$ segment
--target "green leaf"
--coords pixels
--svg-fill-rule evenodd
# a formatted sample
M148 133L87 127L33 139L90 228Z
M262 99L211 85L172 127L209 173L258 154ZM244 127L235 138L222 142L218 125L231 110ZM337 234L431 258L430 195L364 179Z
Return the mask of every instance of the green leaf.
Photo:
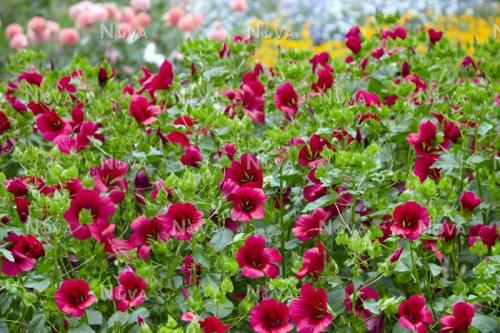
M432 263L430 263L429 266L432 276L438 276L442 271L442 267Z
M485 159L485 158L479 155L472 155L467 159L467 163L472 164L478 164L486 160Z
M103 317L100 311L89 309L87 309L86 312L87 317L88 321L88 324L93 325L101 325L103 320Z
M85 324L82 324L77 327L69 329L68 333L95 333L95 332L89 325Z
M216 230L212 236L211 243L211 244L215 251L219 252L223 249L229 244L233 241L233 232L230 230L226 228L222 228L217 230Z
M449 153L443 153L439 158L432 166L432 168L437 168L448 171L452 171L452 170L460 167L461 163L459 159L458 159L456 155Z
M29 323L28 328L28 333L32 333L30 332L37 333L47 332L49 331L45 328L45 324L46 320L43 313L35 313Z
M373 299L368 299L363 301L363 307L368 310L375 314L379 314L380 312L379 306L379 302Z
M0 253L2 253L2 254L5 258L11 262L14 262L15 260L11 252L11 251L8 250L4 248L0 248Z
M500 326L497 320L493 318L480 313L476 313L473 318L472 322L472 326L476 327L481 333L494 333L499 331L500 327Z
M0 333L9 333L9 330L6 322L5 321L0 319Z
M332 204L336 202L338 195L332 194L328 194L306 205L302 211L303 212L307 212L312 211L318 208Z
M25 284L25 287L34 289L40 292L42 292L48 288L51 282L49 278L47 276L41 275L30 275L27 280Z

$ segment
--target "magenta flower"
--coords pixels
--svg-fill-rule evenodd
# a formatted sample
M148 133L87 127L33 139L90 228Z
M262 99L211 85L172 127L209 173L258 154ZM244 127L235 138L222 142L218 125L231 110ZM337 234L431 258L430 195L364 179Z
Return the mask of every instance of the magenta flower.
M326 260L325 252L324 249L324 245L318 241L317 247L312 248L305 251L303 257L303 263L301 269L296 274L297 279L302 280L306 275L310 274L314 276L317 276L323 272Z
M481 202L481 198L478 196L473 192L467 191L468 192L463 192L461 196L460 197L460 201L462 206L465 211L472 212Z
M282 258L278 250L272 247L265 247L265 237L258 235L256 236L251 236L246 239L242 247L236 252L236 259L242 270L241 274L252 279L256 279L265 276L272 278L278 277L279 269L275 263L281 262Z
M45 255L44 248L37 238L31 235L19 235L10 231L4 241L10 244L6 246L6 250L10 251L13 258L13 261L3 255L1 259L2 265L1 269L3 273L8 276L16 276L24 272L30 271L35 267L37 259Z
M71 126L64 120L54 111L45 111L45 112L37 116L35 122L37 129L47 141L52 141L57 137L61 135L69 135L71 132Z
M230 199L232 203L231 218L236 221L243 222L247 222L253 219L262 219L265 215L265 211L263 205L266 199L266 196L262 190L257 188L240 187L233 191L230 196Z
M229 330L230 326L223 324L220 320L220 319L214 316L208 316L203 319L199 321L200 327L203 331L205 333L223 333Z
M84 189L77 192L75 196L70 202L70 206L63 216L69 224L72 235L76 238L82 240L88 239L91 235L90 233L89 224L94 222L98 219L106 219L114 214L115 210L115 207L112 201L108 197L99 195L97 191L88 189ZM82 215L85 211L88 215L82 219Z
M221 184L224 195L228 195L239 187L262 188L263 184L263 173L258 159L255 155L247 154L242 154L239 161L233 160L230 167L223 169L224 179Z
M346 286L345 293L344 306L347 312L354 312L357 316L367 320L372 314L371 312L363 307L363 301L371 299L378 300L380 296L377 291L369 287L360 287L357 291L352 283L351 283ZM355 303L353 309L353 297L352 297L355 292Z
M429 226L430 221L427 209L412 201L409 201L405 203L397 206L396 207L393 213L394 222L391 226L391 231L395 234L399 235L410 240L414 240L420 237L422 233L426 231Z
M454 304L452 310L452 315L446 315L440 318L440 322L441 326L440 333L447 333L449 332L454 333L467 332L472 322L475 312L474 306L468 303L462 301Z
M168 209L166 213L160 216L161 220L165 223L166 230L170 236L180 240L190 240L194 232L200 229L204 222L202 218L203 216L203 212L199 210L191 203L173 203Z
M495 224L490 226L481 224L472 226L469 230L469 242L470 246L473 246L475 242L479 237L483 243L483 244L490 248L494 246L496 241L498 237L497 225Z
M80 279L76 280L70 279L63 282L55 294L55 301L58 308L63 312L73 317L81 317L85 314L85 310L89 307L96 301L96 296L89 294L89 284L84 280Z
M330 148L331 146L330 142L319 135L313 134L309 140L309 144L302 147L299 152L299 163L303 166L307 166L314 167L326 161L321 157L321 152L326 148Z
M276 106L280 111L284 112L287 119L290 119L298 113L299 98L293 86L290 82L286 82L282 84L277 88L274 98L274 101Z
M440 41L443 35L443 31L439 31L434 29L435 28L430 28L427 30L429 39L432 44L434 44Z
M145 281L141 277L137 276L133 270L127 267L119 276L119 285L114 287L111 298L116 304L117 309L122 312L126 312L130 308L137 307L145 301L145 292L147 285Z
M151 249L150 244L150 240L159 240L166 241L169 237L164 221L159 217L155 217L150 220L143 215L133 220L130 226L132 230L132 233L129 238L129 243L133 246L137 248L137 253L138 257L144 260L149 259L149 253Z
M427 332L427 325L433 323L434 321L432 314L426 307L426 301L424 297L419 295L411 295L410 298L404 301L400 304L398 308L399 318L399 322L401 326L407 329L416 331L419 333L423 333Z
M324 222L328 219L328 215L322 208L318 208L311 214L307 214L299 216L296 221L293 230L294 235L301 241L306 241L314 237L319 235L324 229Z
M327 295L325 290L321 288L316 289L310 284L306 284L301 287L300 294L300 298L292 301L290 305L290 316L297 328L297 333L319 333L324 332L333 321L333 316L328 312Z
M279 302L272 298L270 299L264 300L254 307L251 311L249 321L253 331L256 333L285 333L289 332L293 329L293 325L289 321L289 311L286 304Z
M151 104L147 98L141 95L134 95L130 104L129 111L130 115L138 122L144 125L148 125L157 120L156 115L161 112L161 108L157 105Z
M193 145L192 145L185 148L184 153L181 157L180 160L182 164L196 168L200 166L201 162L203 161L203 157L198 147Z

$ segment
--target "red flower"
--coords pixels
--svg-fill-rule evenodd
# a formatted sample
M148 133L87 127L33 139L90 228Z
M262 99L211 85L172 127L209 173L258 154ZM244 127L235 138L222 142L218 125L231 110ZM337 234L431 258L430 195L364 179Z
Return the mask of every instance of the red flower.
M328 189L324 185L320 183L321 184L314 184L308 185L303 188L303 194L305 199L309 202L313 202L326 194Z
M151 104L147 98L141 95L134 95L130 104L129 111L130 115L138 122L144 125L148 125L157 120L156 115L161 112L161 108L157 105Z
M140 82L144 85L140 91L141 92L147 90L150 95L154 97L156 90L162 90L169 89L173 83L174 73L172 64L169 61L165 60L162 64L157 74L152 74L147 68L143 68L144 75Z
M15 197L14 200L16 208L16 211L19 217L19 218L22 222L26 222L29 216L29 210L31 203L30 201L23 197Z
M127 267L119 276L119 285L114 287L111 299L115 301L117 309L122 312L125 312L129 308L137 307L145 301L145 292L147 285L145 281L141 277L137 276L133 270Z
M299 154L299 163L304 166L314 167L318 165L326 161L321 157L321 153L325 147L331 147L331 144L326 139L316 134L312 134L309 140L309 145L305 145L300 149Z
M467 191L469 192L464 192L460 197L460 201L462 206L465 211L472 212L481 202L481 198L478 196L473 192Z
M390 257L390 261L393 263L398 261L403 251L403 249L402 247L398 247Z
M262 189L256 188L240 187L231 193L230 197L231 203L232 201L231 217L233 220L241 222L247 222L253 219L260 219L264 217L265 213L263 205L266 199L266 195L264 193Z
M328 215L322 208L318 208L311 214L307 215L307 214L299 216L296 221L293 230L294 235L301 241L306 241L314 237L319 235L324 229L324 222L328 219Z
M395 234L401 235L409 240L414 240L420 237L421 234L426 231L430 223L427 209L412 201L409 201L405 203L397 206L393 212L394 222L391 226L391 231Z
M272 298L271 299L265 300L261 302L252 309L250 314L249 321L252 328L255 333L286 333L292 330L293 326L289 321L289 311L286 304L279 302Z
M438 31L433 28L429 28L427 31L428 33L429 39L432 44L434 44L440 41L443 35L443 31Z
M187 284L198 284L198 277L201 275L202 265L198 263L195 263L193 257L189 255L185 257L181 267L181 272L184 276L185 282Z
M446 220L442 225L443 227L441 232L440 235L445 241L449 241L454 239L458 231L458 229L456 225Z
M122 193L128 189L128 184L124 176L125 176L128 171L128 163L118 160L106 159L100 167L91 168L90 173L94 180L94 189L100 192L106 192L111 190L110 197L113 202L117 205L124 197L124 193ZM119 195L116 191L120 193Z
M191 203L174 203L169 208L166 213L161 216L162 221L164 221L166 230L170 236L180 240L190 240L193 233L201 228L204 222L202 218L203 212L199 210Z
M366 107L373 105L378 106L376 107L381 107L381 103L377 95L375 94L370 93L363 89L361 89L356 92L354 96L349 102L350 106L351 105L355 103L364 103Z
M455 143L460 139L462 135L460 129L454 122L450 121L446 121L443 130L445 139L449 140Z
M470 246L473 246L477 238L480 238L483 243L490 248L494 246L496 241L498 237L497 225L495 224L491 226L480 224L472 226L469 230L469 242Z
M324 92L332 87L334 83L333 72L333 70L327 63L324 67L320 68L316 71L317 77L317 81L311 84L311 88L316 92Z
M315 54L309 61L312 65L312 70L315 71L318 66L320 66L324 67L328 66L328 63L330 56L328 52L320 52L322 53Z
M88 189L84 189L77 192L75 196L71 201L69 209L65 212L64 217L69 224L72 235L76 238L82 240L87 239L91 236L88 223L92 223L98 219L106 219L114 214L115 210L115 207L111 199L105 196L100 196L98 191ZM81 214L85 212L89 213L89 215L82 218Z
M285 113L287 119L290 119L298 113L299 98L293 86L290 82L285 82L280 85L277 89L274 97L274 101L277 108L281 111Z
M8 118L4 113L0 111L0 135L1 135L7 130L10 128L10 123Z
M372 51L372 57L374 57L376 59L380 59L384 54L384 49L381 47L377 48Z
M369 287L361 287L355 291L354 285L352 283L346 286L345 293L344 306L347 312L353 312L353 305L352 303L353 299L352 295L355 294L355 300L354 311L357 316L361 317L366 320L373 314L368 310L363 308L363 301L371 299L378 300L380 296L377 291Z
M316 276L323 272L325 264L326 259L325 255L324 246L321 242L318 242L318 246L305 251L303 257L303 263L301 269L297 272L296 277L300 280L309 274Z
M400 304L398 308L399 318L399 322L401 325L403 327L410 330L415 330L419 333L423 333L427 332L427 325L434 322L432 314L426 307L426 301L424 297L419 295L412 295L408 300L404 301Z
M353 36L347 38L345 43L346 47L352 51L354 53L358 53L361 49L362 48L361 41L361 37L359 36Z
M423 183L427 177L436 180L440 178L440 169L436 168L432 168L432 165L439 159L439 155L431 154L422 154L417 156L413 172L420 180Z
M17 79L20 82L24 80L30 84L36 85L39 86L41 85L44 78L40 73L34 70L29 72L25 71L21 72Z
M29 186L26 181L24 177L15 177L4 181L4 184L8 192L12 193L15 197L21 197L27 195L29 190Z
M317 333L324 332L333 320L333 316L328 313L327 295L324 289L318 288L316 291L311 284L306 284L301 287L300 294L300 298L292 301L290 305L290 316L297 328L297 333Z
M453 314L444 316L440 318L440 323L442 327L439 333L446 333L450 332L455 333L466 332L471 325L475 312L474 306L468 303L462 301L454 304L452 310Z
M30 271L34 268L37 259L45 255L44 249L41 243L32 235L18 235L11 231L4 240L7 244L6 250L10 251L13 258L13 261L3 255L1 259L2 265L2 272L8 276L16 276L24 272Z
M279 273L279 268L275 263L281 262L282 258L278 250L272 247L265 247L265 237L258 235L256 236L251 236L246 239L242 247L236 252L236 259L240 267L242 267L242 275L254 279L260 278L266 276L273 278L277 277Z
M239 162L234 160L233 160L230 167L223 170L224 174L224 179L221 185L224 194L228 195L238 187L258 188L262 188L263 182L263 173L258 159L255 155L249 154L242 154Z
M45 111L45 112L37 116L35 121L37 129L43 136L47 141L51 141L55 139L58 135L69 135L71 132L71 126L64 120L54 111Z
M217 317L213 316L208 316L204 318L205 319L199 321L200 327L203 331L205 333L223 333L230 329L230 326L223 324Z
M132 230L132 234L130 236L129 241L131 245L137 248L137 253L138 257L145 260L145 259L149 258L149 253L151 249L150 244L150 240L162 240L164 241L168 239L168 233L166 229L165 224L159 217L155 217L150 220L146 217L142 215L138 217L132 221L130 226Z
M58 308L63 312L74 317L81 317L85 314L85 310L89 307L96 301L96 296L89 294L89 284L84 280L80 279L76 280L70 279L63 282L55 294L55 301Z
M433 141L435 141L437 128L435 123L429 120L422 122L419 127L419 133L412 133L407 136L407 142L414 146L418 154L425 151L430 151L432 147Z
M196 168L200 166L201 162L203 161L203 157L200 152L199 148L196 146L189 146L184 149L184 154L182 155L180 160L182 164Z

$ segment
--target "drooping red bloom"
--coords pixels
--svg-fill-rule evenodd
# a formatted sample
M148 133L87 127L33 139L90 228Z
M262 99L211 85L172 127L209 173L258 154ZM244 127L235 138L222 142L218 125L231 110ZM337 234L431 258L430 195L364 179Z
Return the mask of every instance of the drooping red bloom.
M184 153L181 157L180 160L182 164L196 168L200 166L201 162L203 161L203 157L198 147L199 146L197 146L192 145L185 148Z
M292 330L293 326L289 319L289 311L287 305L272 298L270 299L264 300L254 307L251 311L249 321L252 328L255 333L286 333Z
M77 192L75 196L70 202L70 206L63 216L69 224L72 235L76 238L82 240L88 239L91 236L89 226L88 224L100 219L106 219L114 214L115 210L115 207L112 201L108 197L99 195L99 192L95 190L84 189ZM82 213L84 212L88 213L82 219Z
M439 159L439 155L426 153L418 155L415 161L413 172L419 179L423 183L428 176L431 179L436 180L440 178L440 169L436 168L432 168L432 165Z
M300 298L292 301L290 305L290 316L297 328L297 333L319 333L324 332L333 321L333 316L328 312L327 295L325 290L321 288L316 289L310 284L306 284L301 287L300 294Z
M325 264L326 259L325 255L324 246L319 240L317 247L312 248L305 251L303 257L303 263L301 269L297 272L296 276L299 280L303 279L306 275L310 274L314 276L317 276L323 272Z
M4 113L0 111L0 135L1 135L7 130L10 128L10 123L8 118Z
M474 193L475 192L465 191L460 197L460 201L462 206L465 211L472 212L481 202L481 198Z
M306 241L314 237L319 235L324 229L324 223L327 219L328 215L322 208L318 208L311 214L305 214L298 217L295 223L293 230L294 235L301 241Z
M276 106L280 111L284 112L287 119L290 119L298 113L299 98L293 86L290 82L285 82L280 85L277 89L274 97L274 101Z
M470 246L473 246L475 242L479 237L483 243L483 244L490 248L494 246L496 241L498 237L497 225L495 224L490 226L481 224L479 224L471 227L468 234L469 238L469 242Z
M458 231L458 227L447 219L446 218L442 225L442 230L439 236L443 238L445 241L449 241L454 239Z
M130 308L137 307L145 301L145 291L147 287L147 283L140 277L131 269L127 267L119 276L119 284L113 288L112 296L111 298L116 304L117 309L122 312L126 312Z
M4 240L7 243L6 250L10 251L13 258L13 261L3 255L1 259L2 265L2 272L8 276L16 276L24 272L31 271L35 266L37 259L45 255L44 248L37 238L31 235L18 235L11 231Z
M429 39L432 44L434 44L440 41L443 35L443 31L439 31L434 29L435 28L430 28L426 31L428 32Z
M456 333L467 332L472 323L472 320L475 314L475 310L473 305L466 302L461 301L454 304L452 308L452 315L446 315L440 318L440 323L442 327L439 332L442 333L449 333L447 332Z
M150 95L154 97L156 90L165 90L170 88L173 82L174 74L173 66L169 61L165 60L160 67L158 73L152 74L147 68L143 68L144 76L139 81L144 85L140 90L140 92L147 90Z
M199 280L198 279L201 274L202 266L200 263L195 263L193 258L191 255L187 255L184 259L184 260L181 267L181 272L184 276L185 283L188 284L198 284Z
M404 301L400 304L398 308L399 318L399 322L401 326L407 329L416 331L419 333L423 333L427 332L427 325L433 323L434 321L432 314L426 307L426 301L424 297L419 295L411 295L410 298Z
M239 187L262 188L263 182L263 173L258 159L255 155L249 154L242 154L240 160L240 161L233 160L230 167L223 170L224 178L221 187L224 194L228 195Z
M99 69L98 74L98 81L100 86L103 87L105 86L110 79L114 77L116 72L115 68L112 68L110 74L108 74L108 70L104 67L102 65Z
M412 201L409 201L397 206L396 207L393 213L394 222L391 226L391 231L395 234L399 235L410 240L414 240L420 237L421 234L426 231L429 226L430 221L427 209Z
M399 259L403 251L403 249L402 247L398 247L389 258L392 263L397 262Z
M186 203L178 202L180 203L175 203L170 206L165 214L161 215L162 222L164 221L166 230L170 236L180 240L188 240L192 238L193 233L201 228L204 222L203 218L203 212L199 210L191 203Z
M363 307L363 301L370 300L368 299L378 300L380 296L378 292L371 288L366 286L355 289L353 284L351 283L346 287L345 292L344 306L346 311L350 312L354 311L356 315L366 320L373 314L368 310ZM353 310L353 294L355 294L355 304Z
M436 137L437 126L434 122L430 120L425 121L421 122L418 133L412 133L407 136L407 140L409 144L415 146L417 153L428 152L432 150L433 146L433 142L435 141Z
M129 111L130 115L138 122L144 125L148 125L157 120L156 115L161 112L161 108L158 106L150 103L150 101L145 97L141 95L134 95L130 104Z
M265 215L265 210L263 205L266 200L266 196L261 188L256 188L244 187L240 187L231 192L230 198L232 205L231 214L231 218L236 221L243 222L247 222L253 219L262 219Z
M208 316L203 319L199 321L200 327L203 331L205 333L223 333L230 329L230 326L223 324L220 320L220 319L214 316Z
M299 152L299 163L304 166L308 166L313 167L318 166L316 165L326 162L321 157L321 152L327 147L331 147L330 142L324 138L316 134L312 134L309 140L309 144L302 147Z
M354 96L349 102L350 105L355 104L364 103L366 107L373 105L380 107L382 106L380 101L377 95L373 93L373 94L363 89L361 89L356 92Z
M168 233L166 229L165 224L161 218L157 217L150 219L143 215L138 217L132 221L130 226L132 230L132 234L130 236L129 241L131 245L137 248L137 253L138 257L145 260L149 258L149 253L151 249L150 242L152 240L159 240L166 241L168 238Z
M36 117L35 123L38 130L43 136L46 140L50 141L54 140L57 136L62 135L69 135L71 132L71 126L64 120L54 111L46 111Z
M252 279L260 278L266 276L273 278L277 277L279 273L279 268L275 263L281 262L282 258L278 250L273 247L265 247L266 240L263 236L259 235L251 236L246 239L242 247L236 252L236 259L242 270L241 274Z
M63 282L55 294L55 301L58 308L63 312L74 317L81 317L85 314L85 310L89 307L96 301L96 297L90 294L89 284L84 279L70 279Z

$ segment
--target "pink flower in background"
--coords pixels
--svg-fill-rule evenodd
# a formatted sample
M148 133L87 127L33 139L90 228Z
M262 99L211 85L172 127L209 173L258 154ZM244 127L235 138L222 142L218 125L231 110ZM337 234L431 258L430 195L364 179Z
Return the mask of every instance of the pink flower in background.
M135 16L133 21L134 23L134 25L139 31L147 27L151 24L151 20L152 20L149 14L144 12L141 12Z
M227 37L227 32L219 21L218 21L214 23L214 27L211 33L210 34L210 38L214 40L224 41Z
M250 313L249 321L252 328L255 333L285 333L289 332L293 329L293 325L289 321L289 310L286 304L272 298L270 299L264 300L253 308Z
M236 12L243 12L247 11L248 7L246 0L233 0L230 5L232 10Z
M177 23L177 27L180 31L184 32L188 32L199 29L203 23L203 15L200 13L189 13L179 19Z
M150 9L151 5L151 4L150 0L131 0L130 2L130 6L134 9L138 11L147 11Z
M89 284L84 280L80 279L76 280L70 279L63 282L55 294L55 301L58 308L63 312L73 317L81 317L85 314L85 310L91 306L97 300L96 296L90 294Z
M27 36L21 33L14 36L12 38L9 43L10 48L17 49L23 49L27 47L29 43L28 38Z
M5 33L8 39L11 40L14 36L25 33L23 28L20 24L16 23L10 23L6 28Z
M59 40L62 45L67 45L71 46L76 45L79 43L80 37L78 31L74 28L66 28L62 29L59 36Z
M184 11L182 7L178 6L174 7L173 7L167 12L162 17L165 22L166 23L171 26L176 26L178 22L184 15Z
M252 279L260 278L266 276L273 278L277 277L279 273L279 267L274 263L278 263L282 261L282 257L276 248L272 247L265 247L266 239L260 235L253 235L246 239L242 247L240 247L236 254L236 259L242 270L241 274Z

